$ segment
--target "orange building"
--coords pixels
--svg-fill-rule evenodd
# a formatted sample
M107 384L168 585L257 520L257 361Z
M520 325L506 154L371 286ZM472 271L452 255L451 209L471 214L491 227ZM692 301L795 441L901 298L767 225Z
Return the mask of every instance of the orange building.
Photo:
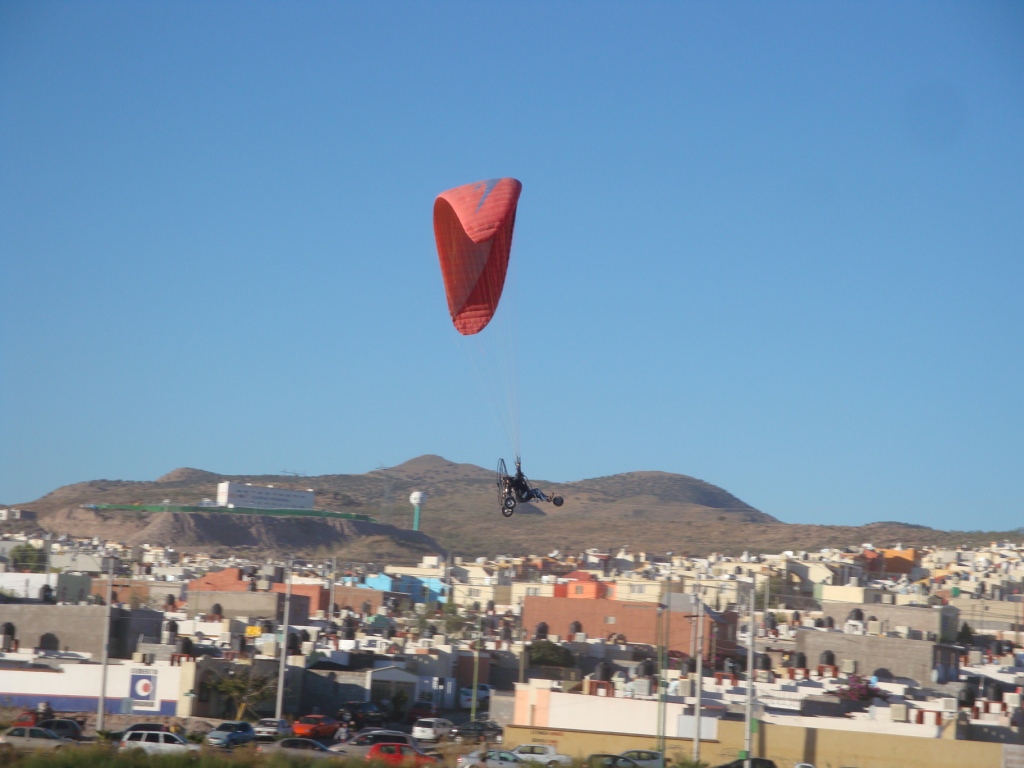
M880 551L883 558L883 569L885 573L894 574L909 574L919 563L919 556L916 549L886 549Z
M599 581L595 574L575 570L564 577L569 582L564 584L555 584L553 592L554 597L563 597L577 599L603 599L610 595L614 585Z
M589 637L622 639L626 642L656 646L663 639L669 650L689 655L695 647L697 622L694 610L684 606L680 599L678 609L659 611L660 606L656 603L607 599L583 599L567 597L526 596L524 600L522 619L524 627L531 635L542 622L547 624L549 633L571 638L576 632L584 633ZM709 657L713 654L730 656L736 654L736 634L737 614L730 612L722 613L706 612L704 616L703 644L705 656ZM675 594L675 598L690 597Z
M251 587L255 582L245 575L242 569L238 567L234 567L216 571L210 571L188 583L188 592L254 591Z

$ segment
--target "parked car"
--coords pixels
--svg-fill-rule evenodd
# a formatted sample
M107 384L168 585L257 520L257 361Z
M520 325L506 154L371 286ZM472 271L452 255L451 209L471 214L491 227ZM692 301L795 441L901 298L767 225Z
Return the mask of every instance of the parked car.
M144 723L136 723L129 726L122 731L123 734L133 731L148 731L169 732L169 727L161 723Z
M750 768L777 768L776 762L765 758L749 757ZM738 759L729 763L718 766L715 768L746 768L747 759Z
M81 725L76 721L68 719L50 719L41 721L37 723L37 727L48 729L60 737L80 741L85 740Z
M489 702L493 691L493 687L487 684L477 684L476 691L477 707L486 706ZM471 708L473 695L472 687L460 688L459 695L460 707L466 709Z
M632 760L642 768L665 768L665 761L663 755L658 751L638 749L624 751L621 755Z
M544 765L553 768L562 765L571 765L574 759L570 756L558 753L555 747L547 744L533 744L529 743L520 745L513 749L512 753L527 761Z
M306 715L295 722L292 727L295 736L312 739L327 738L333 738L340 724L336 719L323 715Z
M586 757L585 764L587 768L639 768L639 766L630 758L615 754L601 753L596 753Z
M514 768L527 765L527 761L510 751L498 750L478 750L465 755L457 756L456 763L457 768Z
M483 721L477 720L455 726L449 733L449 739L457 744L467 742L472 743L493 742L497 744L503 743L504 739L503 728L493 721Z
M60 737L51 731L35 726L15 726L4 731L0 736L0 747L20 752L32 752L55 751L68 747L75 746L76 742L72 740Z
M380 728L386 723L385 713L373 702L349 702L342 706L337 715L338 720L349 719L357 730L369 727Z
M331 751L343 753L348 756L361 758L365 757L374 745L383 743L396 744L404 744L408 746L418 747L416 740L408 734L398 731L377 729L358 733L347 741L330 746Z
M446 738L454 727L454 723L444 718L432 717L418 720L414 723L412 730L412 736L419 741L431 741L435 742Z
M406 713L406 723L413 724L419 719L437 717L440 711L430 702L424 702L420 701L413 704Z
M372 746L365 756L368 762L379 761L392 765L416 766L432 765L441 762L436 758L427 755L417 748L407 744L379 743Z
M268 756L280 754L289 757L297 757L313 759L332 759L340 762L343 756L329 750L320 743L311 739L294 737L290 737L271 743L261 743L256 748L257 753Z
M230 749L255 740L255 731L250 723L243 721L227 721L222 723L208 733L205 738L205 743L210 746Z
M262 740L274 740L294 735L292 727L286 720L274 718L262 718L254 726L254 731L257 739Z
M169 732L147 731L136 730L124 734L119 744L119 751L140 750L148 754L183 754L196 753L200 752L200 746L187 741L177 734Z

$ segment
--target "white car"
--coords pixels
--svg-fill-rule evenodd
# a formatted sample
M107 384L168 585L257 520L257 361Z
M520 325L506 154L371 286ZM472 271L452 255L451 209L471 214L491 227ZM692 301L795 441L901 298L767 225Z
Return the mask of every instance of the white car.
M293 730L290 724L286 720L273 718L262 718L255 724L254 729L257 739L264 740L269 739L274 740L280 738L293 736Z
M130 731L123 736L119 744L119 751L140 750L148 754L181 754L196 753L200 751L200 746L187 741L177 734L169 732L145 731Z
M450 721L443 718L423 718L416 721L412 729L412 734L413 738L419 741L439 741L447 736L455 725Z

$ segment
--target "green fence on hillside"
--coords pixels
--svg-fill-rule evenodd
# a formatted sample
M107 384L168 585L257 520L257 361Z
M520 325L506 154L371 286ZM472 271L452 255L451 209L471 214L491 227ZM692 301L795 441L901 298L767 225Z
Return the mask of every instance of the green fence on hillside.
M281 517L308 517L350 520L366 522L377 522L374 518L368 515L362 514L321 510L281 509L259 509L253 508L196 506L160 505L136 504L100 504L96 505L82 505L87 508L99 510L122 511L193 513L213 513L231 515L257 515Z

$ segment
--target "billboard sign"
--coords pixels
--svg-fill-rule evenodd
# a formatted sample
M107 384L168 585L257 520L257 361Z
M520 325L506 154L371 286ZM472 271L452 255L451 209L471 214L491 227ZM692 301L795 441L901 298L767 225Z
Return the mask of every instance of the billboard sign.
M129 698L132 700L133 710L158 710L160 705L157 695L158 670L150 668L132 668L130 674Z

